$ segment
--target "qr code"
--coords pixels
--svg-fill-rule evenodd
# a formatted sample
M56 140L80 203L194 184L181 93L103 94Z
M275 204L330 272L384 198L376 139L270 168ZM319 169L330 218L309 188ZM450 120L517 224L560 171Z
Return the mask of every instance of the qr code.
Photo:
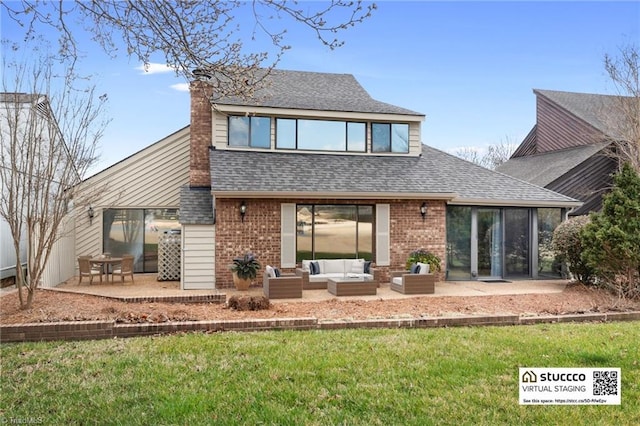
M597 396L618 395L618 375L617 371L608 371L605 370L601 371L593 371L593 395Z

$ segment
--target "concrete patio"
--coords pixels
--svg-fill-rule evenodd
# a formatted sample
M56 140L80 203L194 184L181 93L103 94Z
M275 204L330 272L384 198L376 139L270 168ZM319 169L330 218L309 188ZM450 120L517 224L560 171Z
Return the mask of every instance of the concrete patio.
M418 297L473 296L562 293L569 281L565 280L515 280L517 281L488 283L476 281L449 281L435 283L435 294L415 295L405 295L391 290L388 283L382 283L378 289L376 295L362 296L344 296L338 297L331 294L326 290L303 290L303 298L291 299L274 299L272 303L285 302L305 302L322 301L334 299L347 300L380 300L403 299ZM180 290L180 284L176 281L157 281L157 274L135 274L134 281L126 279L123 283L118 280L111 282L95 282L90 285L86 278L79 285L77 276L54 288L55 291L74 292L116 298L146 297L150 296L161 297L176 297L210 295L224 295L228 298L236 294L263 295L262 287L252 287L247 291L238 291L234 289L206 290Z

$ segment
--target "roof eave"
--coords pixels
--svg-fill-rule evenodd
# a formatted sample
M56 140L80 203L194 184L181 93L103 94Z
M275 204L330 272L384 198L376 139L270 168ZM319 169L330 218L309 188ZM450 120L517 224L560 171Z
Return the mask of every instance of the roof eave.
M216 103L215 109L224 113L253 114L297 116L305 117L306 116L312 117L329 116L336 118L366 119L389 119L403 121L425 121L426 116L420 113L380 112L349 110L307 109L303 109L281 106L265 106L248 104L244 105Z
M289 199L296 198L300 199L307 198L351 199L365 199L369 200L378 199L400 199L423 200L442 200L449 201L454 199L459 195L455 193L423 193L375 192L325 192L303 191L222 191L212 190L212 196L222 198L260 198Z
M487 199L465 198L457 198L451 201L447 204L454 205L462 205L506 207L525 207L554 208L572 208L581 206L583 203L577 200L571 201L534 200L511 200Z

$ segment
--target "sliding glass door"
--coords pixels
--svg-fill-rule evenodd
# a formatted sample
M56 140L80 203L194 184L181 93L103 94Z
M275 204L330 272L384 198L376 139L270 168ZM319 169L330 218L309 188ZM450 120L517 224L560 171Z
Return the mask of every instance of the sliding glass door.
M177 209L106 209L103 213L103 252L109 252L113 256L120 256L124 254L130 254L134 256L134 272L158 272L158 236L167 231L180 228Z
M509 278L521 278L530 276L530 213L529 209L519 208L512 208L508 209L504 209L505 235L504 253L505 255L505 276Z
M448 206L446 230L447 234L447 279L454 280L476 279L483 280L534 278L541 276L553 277L559 274L558 263L550 246L553 231L562 220L563 211L558 208L515 208L456 206Z
M477 250L478 278L502 278L503 274L503 234L501 209L495 208L479 208L477 211Z

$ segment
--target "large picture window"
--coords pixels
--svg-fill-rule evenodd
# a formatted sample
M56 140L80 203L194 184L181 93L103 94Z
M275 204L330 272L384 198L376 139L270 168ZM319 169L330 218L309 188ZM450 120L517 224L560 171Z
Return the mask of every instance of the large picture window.
M178 209L106 209L103 214L103 251L110 253L113 257L118 257L124 254L130 254L134 256L134 272L158 272L158 236L167 231L180 228L178 220Z
M271 144L271 120L269 117L245 116L230 116L228 120L229 138L229 146L240 147L270 148Z
M372 152L384 152L405 153L409 152L409 124L393 123L372 123Z
M355 258L363 258L367 260L373 260L373 206L359 205L297 205L297 262L308 259Z
M277 118L276 123L276 149L293 149L319 151L354 152L366 152L366 123L326 120L294 119Z

